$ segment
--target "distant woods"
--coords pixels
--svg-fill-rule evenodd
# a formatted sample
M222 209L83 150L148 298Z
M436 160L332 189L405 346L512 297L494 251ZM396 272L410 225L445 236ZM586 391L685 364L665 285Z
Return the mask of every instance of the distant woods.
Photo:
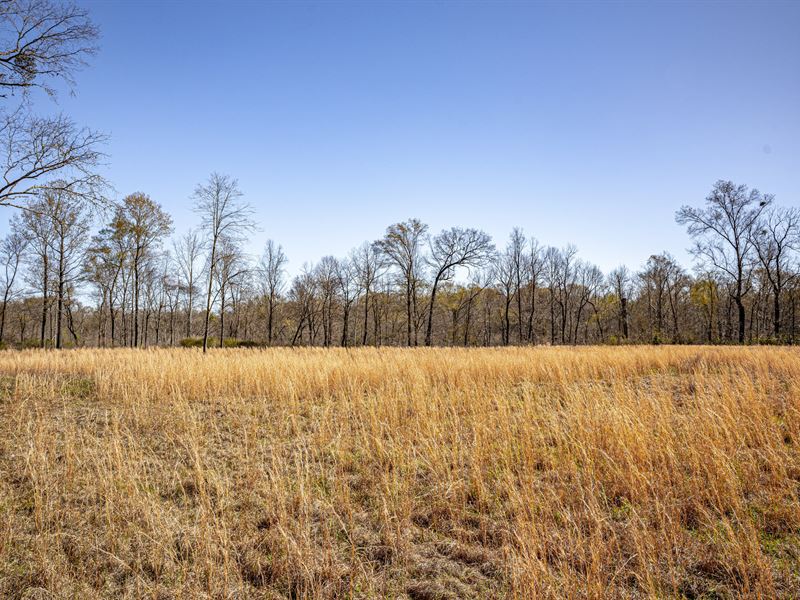
M716 183L702 205L682 207L675 217L692 238L695 264L691 273L667 252L652 255L636 268L621 266L606 274L578 254L576 247L552 248L516 229L499 245L480 229L453 227L435 233L416 218L389 225L378 239L362 243L344 257L325 256L288 277L286 254L277 241L266 238L260 258L247 255L243 242L256 231L251 210L235 178L213 173L192 195L198 228L175 233L170 215L145 193L130 194L108 211L97 211L80 197L57 185L42 191L26 204L28 210L12 213L10 232L0 245L0 343L22 347L113 346L382 346L470 346L548 344L688 343L797 343L798 337L800 210L776 205L772 197L725 180Z
M235 178L215 173L197 186L191 199L199 222L193 230L176 232L171 217L156 199L138 191L112 203L106 182L97 173L106 136L76 124L68 116L42 117L35 111L32 95L36 89L54 97L60 87L74 88L74 75L95 52L99 33L86 12L70 4L43 0L12 0L0 4L0 205L10 212L10 232L0 243L0 345L21 347L113 346L308 346L423 345L476 346L537 344L688 343L797 343L798 337L800 210L776 205L772 196L729 181L717 181L703 203L682 207L675 216L692 240L695 260L691 273L667 252L652 255L639 265L621 266L606 274L579 255L575 246L549 247L517 227L506 240L494 241L480 229L455 227L435 232L417 218L389 225L378 239L363 242L344 257L326 256L287 275L288 258L278 241L264 238L262 257L248 256L243 245L256 232L253 214Z

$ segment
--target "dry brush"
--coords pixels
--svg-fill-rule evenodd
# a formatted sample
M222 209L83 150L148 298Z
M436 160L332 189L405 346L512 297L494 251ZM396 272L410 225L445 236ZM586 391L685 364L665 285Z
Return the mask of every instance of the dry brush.
M800 593L800 353L791 348L628 347L612 348L269 350L102 350L1 352L0 362L0 596L12 598L310 598L371 597L446 598L604 598L797 597Z

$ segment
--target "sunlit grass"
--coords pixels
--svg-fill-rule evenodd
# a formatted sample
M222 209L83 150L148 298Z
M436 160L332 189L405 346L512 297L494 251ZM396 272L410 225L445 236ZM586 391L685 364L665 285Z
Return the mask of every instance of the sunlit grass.
M540 598L797 597L800 593L800 352L789 348L628 347L622 348L271 350L212 350L207 356L192 350L106 350L1 352L0 360L0 596L86 598L402 597L421 598L499 597Z

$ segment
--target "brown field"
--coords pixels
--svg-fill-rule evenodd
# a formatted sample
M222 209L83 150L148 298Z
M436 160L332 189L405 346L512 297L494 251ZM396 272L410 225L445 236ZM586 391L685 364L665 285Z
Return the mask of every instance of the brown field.
M800 596L800 352L791 348L629 347L621 348L270 350L221 350L205 356L193 350L0 352L0 598L503 598L795 598Z

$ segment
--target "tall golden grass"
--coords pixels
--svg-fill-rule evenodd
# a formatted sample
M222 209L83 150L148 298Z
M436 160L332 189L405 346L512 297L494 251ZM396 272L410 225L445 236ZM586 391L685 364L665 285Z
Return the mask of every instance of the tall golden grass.
M6 598L526 598L800 598L800 351L786 348L628 347L618 348L271 350L215 350L206 355L190 350L97 350L0 352L0 596Z

